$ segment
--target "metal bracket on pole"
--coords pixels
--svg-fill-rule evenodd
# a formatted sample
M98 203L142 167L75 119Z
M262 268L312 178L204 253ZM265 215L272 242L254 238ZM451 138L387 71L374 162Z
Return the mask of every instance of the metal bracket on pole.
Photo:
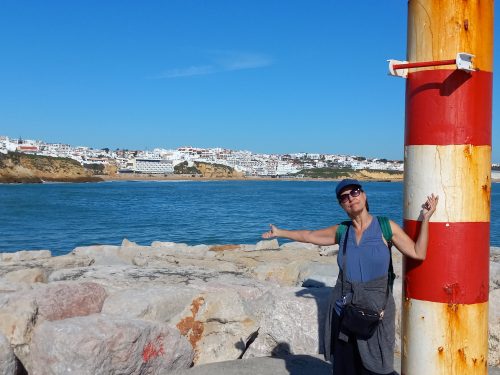
M389 70L388 74L394 76L403 78L407 78L408 70L408 68L400 68L394 69L394 66L398 66L408 64L408 61L402 61L390 59L391 60L387 60L389 63Z
M456 60L457 69L462 70L469 72L475 71L474 67L473 69L472 58L476 56L468 53L462 52L461 53L457 53Z
M463 52L457 53L457 54L455 59L435 61L420 62L416 62L410 63L406 61L388 60L389 64L389 70L388 74L394 76L398 77L407 78L409 68L413 68L430 67L448 65L456 65L457 70L462 70L467 72L471 72L475 70L472 64L472 59L475 55Z

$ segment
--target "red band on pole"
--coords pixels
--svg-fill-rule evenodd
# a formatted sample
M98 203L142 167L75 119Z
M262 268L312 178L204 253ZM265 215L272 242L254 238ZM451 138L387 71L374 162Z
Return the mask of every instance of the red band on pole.
M404 288L407 298L417 299L427 301L454 304L474 304L488 301L489 263L489 222L465 223L430 223L429 225L429 243L426 260L422 262L406 257L404 263L405 273ZM405 231L415 240L420 229L421 221L405 220L404 225Z
M415 72L408 75L406 91L406 122L405 145L455 145L460 144L483 145L491 145L492 97L492 72L475 72L469 73L458 70L441 69Z

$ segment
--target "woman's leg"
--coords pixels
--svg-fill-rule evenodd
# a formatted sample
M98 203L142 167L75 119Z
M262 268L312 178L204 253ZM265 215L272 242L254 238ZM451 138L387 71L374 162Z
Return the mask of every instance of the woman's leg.
M358 362L361 366L359 374L362 375L398 375L396 372L392 372L388 374L384 374L373 372L367 369L362 365L362 361L360 355L359 350L356 342L356 348L357 364Z
M340 321L338 316L334 311L332 321L332 335L333 367L333 375L362 375L363 366L362 366L356 341L354 336L349 337L347 342L338 338Z
M350 336L347 342L338 338L339 334L340 320L338 316L334 311L332 321L332 332L331 345L333 357L333 375L399 375L395 372L388 374L380 374L368 370L363 366L355 336Z

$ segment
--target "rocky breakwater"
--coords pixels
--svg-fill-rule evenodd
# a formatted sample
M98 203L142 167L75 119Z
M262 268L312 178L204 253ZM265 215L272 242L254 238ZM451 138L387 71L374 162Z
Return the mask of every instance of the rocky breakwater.
M163 374L215 362L290 354L315 357L322 352L321 346L326 307L338 270L336 262L337 247L321 247L291 242L280 246L276 240L260 242L254 245L190 246L178 243L154 242L149 246L143 246L124 240L121 246L106 245L75 248L70 254L53 258L47 250L0 254L0 374L17 374L26 371L30 374ZM490 365L500 365L500 249L492 248L490 304ZM401 278L397 277L394 289L397 302L401 299ZM394 253L396 274L401 275L401 257ZM400 311L398 306L397 339L399 352Z

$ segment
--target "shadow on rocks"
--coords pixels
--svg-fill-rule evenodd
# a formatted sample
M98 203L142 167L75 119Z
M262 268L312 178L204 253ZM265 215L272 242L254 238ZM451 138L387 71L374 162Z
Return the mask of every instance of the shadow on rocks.
M309 355L296 355L290 354L290 348L289 343L281 342L273 349L272 354L273 357L283 360L285 363L287 373L291 375L330 375L332 371L332 368L330 364L319 358Z
M325 331L326 317L328 310L329 299L331 295L333 288L327 286L322 282L317 281L313 280L306 280L303 285L308 285L309 287L304 288L296 292L296 296L298 297L314 299L316 303L317 307L317 317L318 327L317 327L319 347L319 354L325 354L324 345L324 339Z

